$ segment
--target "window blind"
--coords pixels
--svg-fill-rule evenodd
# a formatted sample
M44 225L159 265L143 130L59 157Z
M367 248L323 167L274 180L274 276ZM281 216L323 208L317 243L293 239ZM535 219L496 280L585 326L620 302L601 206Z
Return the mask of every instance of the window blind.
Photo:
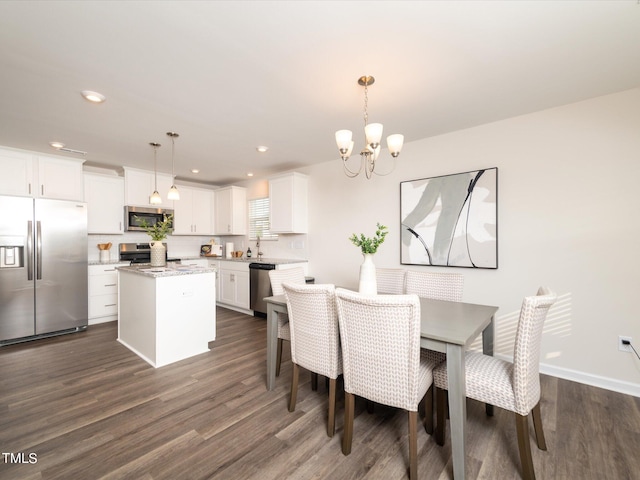
M261 240L276 240L279 236L270 232L269 209L269 197L254 199L249 200L249 240L255 240L259 235Z

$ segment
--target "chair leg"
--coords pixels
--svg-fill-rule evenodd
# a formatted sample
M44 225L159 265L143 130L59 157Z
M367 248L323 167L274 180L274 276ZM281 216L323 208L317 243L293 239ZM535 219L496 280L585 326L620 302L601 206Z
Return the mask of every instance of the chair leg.
M299 376L299 366L293 362L292 377L289 407L288 410L292 413L295 409L297 395Z
M530 446L528 423L528 416L523 416L515 413L516 426L517 430L518 444L522 467L523 480L535 480L535 476Z
M369 414L373 414L374 412L375 402L372 401L368 399L366 401L366 407L367 411Z
M541 450L547 450L543 429L540 408L540 401L534 407L531 412L533 420L534 428L536 436L538 447Z
M345 414L343 438L342 447L342 453L345 455L349 455L351 451L353 432L354 413L355 401L354 395L345 391Z
M311 372L311 387L313 391L317 391L318 387L318 374L314 372Z
M445 437L445 431L447 403L447 393L445 389L435 388L436 396L436 427L435 431L436 443L441 446L443 446Z
M417 433L418 411L408 411L409 431L409 463L410 461L409 474L410 480L417 480Z
M423 400L424 410L424 418L423 422L425 430L429 435L432 435L434 431L433 424L433 395L434 397L433 385L431 385L427 391Z
M283 344L283 340L282 338L278 338L277 345L277 349L276 370L276 376L280 376L280 371L282 356Z
M329 437L333 437L335 432L335 411L336 393L336 389L337 379L330 378L329 381L329 399L328 418L327 433Z

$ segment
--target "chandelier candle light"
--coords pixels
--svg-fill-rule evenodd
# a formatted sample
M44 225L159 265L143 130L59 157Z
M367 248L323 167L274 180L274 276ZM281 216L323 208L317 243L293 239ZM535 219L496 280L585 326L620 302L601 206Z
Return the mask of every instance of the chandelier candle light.
M161 146L161 144L154 142L149 143L154 149L154 191L150 197L149 202L153 205L157 205L162 203L161 197L157 189L157 148Z
M171 138L172 144L172 184L168 193L167 199L172 200L179 200L180 198L179 191L175 185L174 162L174 149L175 145L174 140L180 135L175 132L167 132L166 134Z
M380 150L380 146L383 130L383 125L379 123L368 123L368 86L372 85L375 81L374 77L370 76L363 76L358 79L358 84L364 87L364 120L366 144L360 153L361 159L360 167L357 172L350 170L347 165L347 160L350 158L354 145L352 138L353 133L349 130L338 130L335 135L336 141L343 163L344 171L347 176L351 178L358 176L364 168L366 178L370 179L372 174L383 175L389 174L392 170L386 173L382 174L375 171L376 163ZM395 159L400 154L403 144L404 136L400 134L395 134L387 136L387 144L390 154Z

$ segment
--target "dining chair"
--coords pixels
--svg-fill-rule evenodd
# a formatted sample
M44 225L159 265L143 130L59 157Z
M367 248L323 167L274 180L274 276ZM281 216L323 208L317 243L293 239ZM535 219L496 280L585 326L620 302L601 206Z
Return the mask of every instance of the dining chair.
M342 374L342 356L334 285L319 284L301 285L290 283L284 283L283 288L285 293L289 315L289 323L291 338L291 352L293 368L289 407L290 412L295 411L299 376L299 368L303 367L313 373L325 376L329 379L329 398L327 432L329 437L333 437L335 430L336 385L338 376Z
M398 268L376 268L377 294L404 294L405 284L405 278L406 270Z
M343 455L349 455L351 451L353 432L355 395L374 402L406 410L408 414L409 432L409 475L411 480L417 479L417 431L418 407L423 399L430 402L431 396L429 390L432 384L432 371L436 364L421 356L420 339L421 324L419 298L415 295L364 295L343 289L337 289L336 293L343 357L345 401L344 435L342 445Z
M531 412L538 448L546 451L540 411L540 394L539 361L542 330L548 311L556 299L556 295L545 287L541 287L535 296L525 297L522 304L515 339L513 363L480 353L466 352L465 359L466 391L467 397L514 412L517 432L519 452L521 460L523 479L528 480L535 479L529 436L528 417ZM446 391L448 383L446 362L436 368L433 373L436 388L437 408L436 441L439 445L444 445L444 432L446 409Z
M297 268L269 270L269 276L273 295L283 295L284 293L282 286L284 282L299 284L305 284L305 276L303 267L295 267ZM279 376L281 364L283 345L283 340L290 341L290 335L289 320L287 315L278 314L277 339L278 337L277 346L276 371L276 376Z
M461 302L463 294L464 276L458 273L450 273L415 271L406 271L405 288L405 294L415 294L423 298Z

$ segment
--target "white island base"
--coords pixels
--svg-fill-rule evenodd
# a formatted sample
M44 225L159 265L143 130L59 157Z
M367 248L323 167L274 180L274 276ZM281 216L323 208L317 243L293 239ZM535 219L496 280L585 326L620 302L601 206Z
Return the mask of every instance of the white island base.
M119 310L118 331L118 341L153 366L157 368L209 351L208 342L215 340L215 270L207 269L192 269L188 274L185 270L172 272L168 269L154 274L148 266L146 273L142 267L124 267L118 269Z

